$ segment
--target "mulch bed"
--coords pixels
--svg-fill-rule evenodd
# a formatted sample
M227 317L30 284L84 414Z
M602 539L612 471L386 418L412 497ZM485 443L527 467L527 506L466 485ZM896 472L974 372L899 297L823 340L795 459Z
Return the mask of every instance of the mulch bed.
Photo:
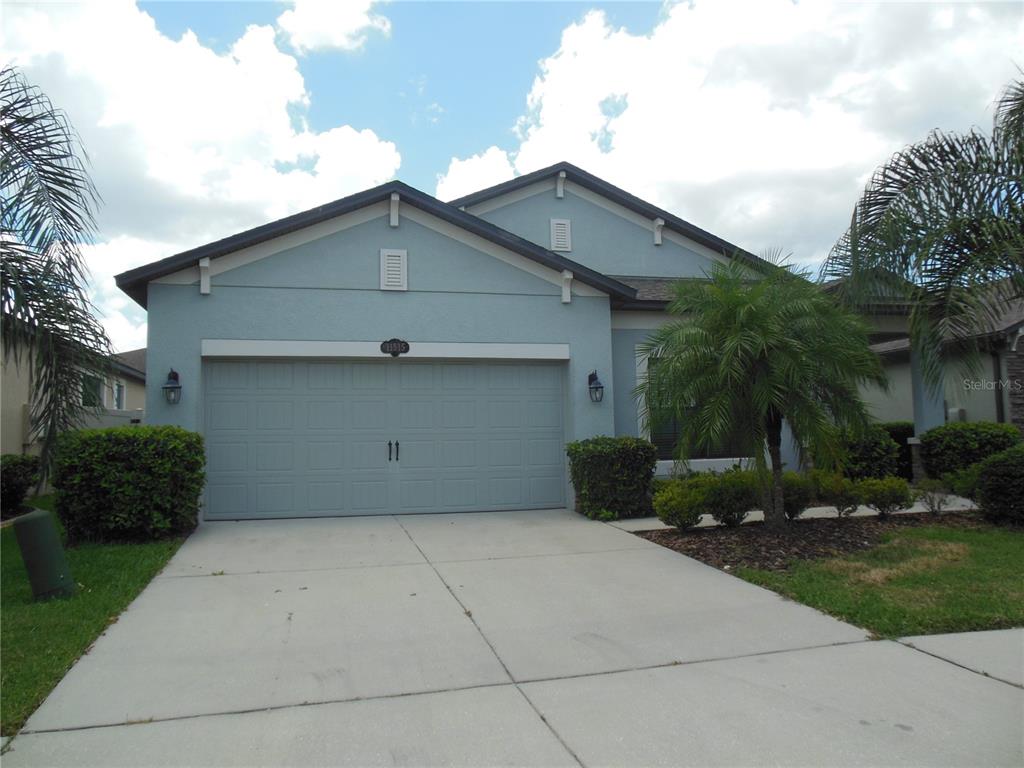
M937 518L926 514L900 514L883 521L876 517L832 518L815 518L790 522L782 532L771 531L759 522L745 524L737 528L722 527L680 530L639 531L636 535L723 570L745 567L776 571L786 570L794 561L834 557L869 549L879 544L883 535L906 528L939 522L943 525L972 528L982 527L984 523L976 514L947 513Z

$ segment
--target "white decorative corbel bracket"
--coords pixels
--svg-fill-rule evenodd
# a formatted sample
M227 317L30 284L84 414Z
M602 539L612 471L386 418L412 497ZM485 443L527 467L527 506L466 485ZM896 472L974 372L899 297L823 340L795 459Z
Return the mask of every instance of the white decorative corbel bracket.
M400 197L397 192L392 192L390 198L389 226L395 228L399 226L399 205Z
M561 274L562 278L562 295L561 299L562 303L567 304L571 302L571 287L573 279L573 273L568 270L563 270Z
M653 219L653 228L654 236L653 241L654 245L659 246L663 243L662 232L665 222L661 217Z
M564 198L564 187L566 176L566 171L560 171L557 178L556 183L556 198L560 199Z
M203 257L198 261L200 280L200 294L207 295L211 293L210 272L210 257Z

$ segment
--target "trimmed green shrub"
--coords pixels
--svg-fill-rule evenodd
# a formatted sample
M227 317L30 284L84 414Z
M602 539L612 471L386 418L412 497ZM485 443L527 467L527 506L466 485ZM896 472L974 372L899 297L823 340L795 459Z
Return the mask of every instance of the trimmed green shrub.
M858 482L860 492L864 503L876 511L881 519L887 518L893 513L910 507L914 503L908 482L902 478L891 476L883 478L866 478Z
M788 520L794 520L800 517L811 504L814 494L814 486L810 478L803 474L793 471L788 471L783 473L784 512Z
M934 515L939 515L949 502L947 485L941 480L930 478L926 478L918 482L914 490L916 498L922 502L928 512Z
M650 516L652 509L652 480L656 465L656 449L649 441L631 437L614 437L600 436L567 444L571 479L575 490L577 511L591 518L603 510L621 518Z
M70 541L148 540L182 533L194 527L197 520L201 492L205 481L203 440L201 435L173 426L133 426L104 429L88 429L64 433L58 440L55 464L56 512L64 524Z
M653 501L654 510L662 522L680 529L691 527L699 523L702 515L710 512L707 503L708 490L718 482L718 476L712 473L698 473L684 478L674 479L666 483L655 493Z
M857 482L838 473L823 473L813 478L817 488L816 498L824 504L835 507L838 517L846 517L852 515L862 503L862 496Z
M912 458L912 452L907 440L915 436L915 427L912 421L881 422L879 426L884 429L898 446L899 450L896 475L909 481L913 479Z
M979 463L978 474L978 499L985 517L996 522L1024 525L1024 444L1018 444L1012 448L991 456Z
M39 477L40 461L38 456L19 454L3 454L0 458L0 509L4 518L13 517L19 513L29 490L38 483Z
M737 468L733 468L715 476L716 482L709 484L705 498L708 511L716 521L728 527L737 527L746 519L750 510L758 506L758 495L756 477L753 472Z
M858 480L866 478L881 478L897 474L899 463L899 446L880 425L875 424L868 427L862 435L856 436L846 435L845 446L846 459L844 465L844 474L851 479Z
M963 469L943 475L941 479L955 495L976 501L981 463L979 462Z
M955 422L928 430L921 437L921 453L924 469L930 477L940 478L949 473L959 472L982 460L1007 449L1021 442L1021 433L1014 425L989 422Z

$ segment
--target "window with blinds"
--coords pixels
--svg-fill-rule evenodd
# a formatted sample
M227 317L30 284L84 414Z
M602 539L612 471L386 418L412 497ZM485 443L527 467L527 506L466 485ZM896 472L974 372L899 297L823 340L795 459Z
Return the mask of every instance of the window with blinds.
M677 448L681 432L681 420L671 413L653 410L651 414L650 439L655 446L658 460L677 460ZM693 451L686 458L691 460L706 459L743 458L747 452L742 446L741 441L735 436L730 436L720 444L709 448L700 448ZM647 361L649 369L657 364L657 359L652 358ZM688 409L687 414L695 412L696 408Z
M571 236L571 221L567 219L551 219L550 224L550 236L551 244L550 249L553 251L572 251Z
M380 290L407 290L407 251L395 249L380 249Z

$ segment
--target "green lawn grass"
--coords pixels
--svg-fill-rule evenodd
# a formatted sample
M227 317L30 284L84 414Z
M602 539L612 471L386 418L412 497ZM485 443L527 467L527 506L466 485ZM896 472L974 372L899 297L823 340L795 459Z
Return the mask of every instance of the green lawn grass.
M858 554L825 560L799 562L783 573L744 568L737 571L738 576L871 631L882 637L995 629L1024 626L1024 531L989 527L971 529L935 524L889 534L880 546Z
M75 662L160 570L181 544L181 539L139 544L85 544L66 550L72 575L79 586L76 595L68 599L34 603L12 526L0 530L0 646L2 653L0 672L0 734L14 734ZM32 506L53 510L52 495L29 500Z

